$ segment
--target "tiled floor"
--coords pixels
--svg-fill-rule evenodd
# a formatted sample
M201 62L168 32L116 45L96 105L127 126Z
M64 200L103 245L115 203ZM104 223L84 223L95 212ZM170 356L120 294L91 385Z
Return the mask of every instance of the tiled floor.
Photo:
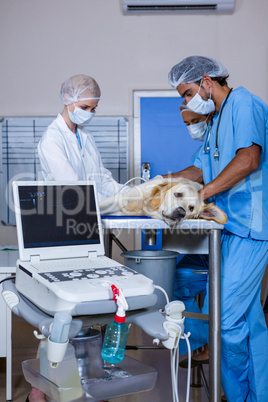
M36 353L39 341L35 339L33 332L34 328L17 317L13 316L13 321L13 372L12 383L13 393L12 391L13 402L24 402L30 389L30 385L24 379L21 368L21 362L28 359L35 358ZM128 355L158 369L158 379L155 387L152 391L111 399L116 402L172 402L172 398L170 374L170 362L168 350L156 350L140 349L140 350L128 352ZM132 326L128 343L132 345L143 345L152 346L152 339L144 334L139 328ZM5 385L5 359L0 358L0 402L6 402ZM187 370L179 369L179 391L180 401L184 402L186 393ZM191 402L207 402L207 397L204 388L195 388L191 387ZM206 373L208 372L208 366L204 366Z

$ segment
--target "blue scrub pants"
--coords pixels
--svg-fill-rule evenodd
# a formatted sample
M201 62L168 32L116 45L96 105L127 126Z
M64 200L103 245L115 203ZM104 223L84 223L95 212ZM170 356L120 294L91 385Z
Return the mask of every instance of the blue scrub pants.
M200 309L195 299L196 296L203 292L205 297L206 291L206 287L208 275L203 273L201 274L193 273L193 270L197 271L206 270L208 269L208 256L204 255L186 255L177 263L175 275L173 300L181 300L185 305L185 310L188 312L201 313ZM191 332L191 334L189 339L192 351L208 343L208 327L203 320L187 318L185 318L185 333ZM179 346L179 351L181 355L187 353L187 347L185 341L181 340Z
M255 240L248 238L241 238L223 230L221 245L222 249L221 256L221 295L222 299L221 326L221 353L222 385L228 402L268 402L268 332L260 299L261 283L268 261L268 242ZM208 297L205 297L203 313L208 313ZM190 295L192 287L190 281L188 285Z

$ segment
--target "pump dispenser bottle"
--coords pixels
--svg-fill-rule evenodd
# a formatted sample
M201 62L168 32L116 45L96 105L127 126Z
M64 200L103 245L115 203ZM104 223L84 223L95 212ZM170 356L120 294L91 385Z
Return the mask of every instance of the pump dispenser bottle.
M128 337L129 329L125 322L125 312L128 308L128 305L124 296L121 290L112 285L112 289L114 297L114 299L118 305L118 309L113 322L107 325L101 354L104 361L113 364L119 363L123 360Z

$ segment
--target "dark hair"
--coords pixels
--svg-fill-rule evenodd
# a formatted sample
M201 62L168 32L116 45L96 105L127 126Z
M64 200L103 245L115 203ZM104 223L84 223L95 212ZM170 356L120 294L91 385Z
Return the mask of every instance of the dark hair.
M211 77L212 80L217 82L222 86L226 86L228 85L227 80L229 77L229 75L225 76L227 77L214 77L216 78Z
M222 86L226 86L228 85L227 80L229 77L229 75L225 76L227 77L210 77L212 80L217 82ZM200 81L194 82L199 85L200 85L202 81L203 80L198 80Z

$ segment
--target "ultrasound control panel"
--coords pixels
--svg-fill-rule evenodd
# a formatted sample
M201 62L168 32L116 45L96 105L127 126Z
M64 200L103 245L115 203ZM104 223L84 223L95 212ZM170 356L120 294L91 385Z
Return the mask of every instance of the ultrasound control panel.
M94 268L83 269L69 270L65 270L49 272L39 273L39 275L43 277L50 282L58 282L75 281L92 280L96 279L98 280L103 279L110 280L115 278L129 278L135 275L140 275L137 272L125 266L114 266L116 267Z

